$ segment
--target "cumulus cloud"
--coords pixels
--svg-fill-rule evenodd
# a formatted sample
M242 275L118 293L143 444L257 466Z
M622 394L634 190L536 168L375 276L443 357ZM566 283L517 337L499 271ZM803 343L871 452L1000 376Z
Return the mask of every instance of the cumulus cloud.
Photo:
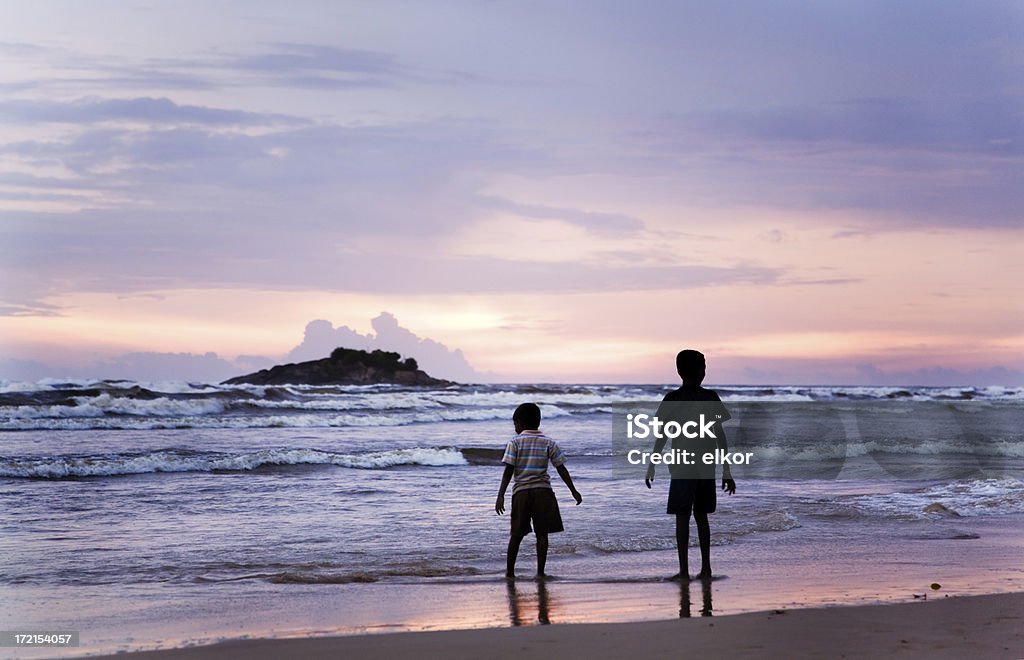
M366 350L382 350L398 352L404 357L415 357L420 368L433 376L460 382L477 382L491 379L492 375L476 371L468 362L460 349L450 349L443 344L432 339L419 337L409 329L402 327L394 316L386 311L370 321L375 333L362 334L346 326L333 327L331 322L324 320L314 320L307 324L302 342L288 353L287 360L296 362L319 359L328 356L334 348L342 347Z
M371 321L374 333L362 334L346 326L333 327L331 321L315 320L307 324L302 342L283 356L240 355L231 361L210 351L202 354L183 352L132 352L97 361L78 367L64 367L35 360L0 358L0 379L15 381L35 381L45 378L123 379L149 381L178 380L197 382L217 382L282 363L315 360L327 357L337 346L371 351L377 349L398 352L404 357L414 357L421 368L433 376L461 382L479 382L493 379L493 374L476 371L469 363L460 349L451 349L436 340L420 337L400 324L392 314L383 312Z
M337 347L342 347L363 350L371 350L374 343L374 336L369 334L364 335L346 326L334 327L330 321L320 319L311 321L306 325L302 342L287 354L287 361L292 362L300 362L320 359L326 357Z

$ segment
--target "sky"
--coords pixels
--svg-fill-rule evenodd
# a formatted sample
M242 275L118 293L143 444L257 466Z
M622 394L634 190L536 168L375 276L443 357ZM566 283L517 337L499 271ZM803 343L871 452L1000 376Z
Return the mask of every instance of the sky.
M880 0L789 2L384 0L376 2L0 2L0 380L58 377L220 379L279 362L331 337L433 355L436 375L508 382L671 382L677 350L696 347L708 356L708 383L1024 385L1024 184L1024 5L1018 2Z

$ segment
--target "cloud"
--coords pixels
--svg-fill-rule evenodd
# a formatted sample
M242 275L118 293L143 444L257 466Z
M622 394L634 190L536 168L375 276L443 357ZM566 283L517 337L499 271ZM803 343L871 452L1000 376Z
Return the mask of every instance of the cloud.
M11 91L42 91L52 89L109 91L116 89L145 90L181 90L204 91L245 87L269 87L322 90L390 89L405 85L446 85L479 82L481 77L467 72L447 69L430 69L403 62L398 56L387 52L314 43L274 42L260 44L248 52L241 50L233 52L218 48L217 52L185 57L129 57L20 43L0 44L0 51L11 58L34 64L45 63L49 73L34 78L5 83Z
M948 368L939 366L908 370L886 370L870 364L857 367L857 371L866 383L876 385L886 385L957 386L986 386L990 385L1017 386L1024 384L1024 370L999 365L968 370Z
M24 42L9 42L5 41L0 43L0 54L11 57L32 57L49 53L50 49L35 44Z
M366 50L297 43L276 43L270 45L273 51L260 54L240 56L226 60L226 67L254 70L264 72L279 72L290 73L316 71L324 71L367 74L398 73L398 66L395 57L384 53Z
M180 61L172 64L149 58L131 58L112 55L100 55L90 50L25 43L9 43L0 43L0 50L9 60L19 62L24 72L31 72L31 76L0 84L0 88L12 92L33 92L45 94L60 90L95 90L107 93L115 89L209 90L222 85L187 61Z
M313 90L388 89L412 85L445 85L483 82L482 77L464 71L445 69L431 69L404 61L395 54L378 50L341 47L318 43L275 42L261 45L261 50L250 53L236 52L185 60L149 59L146 66L159 71L202 70L224 87L269 85Z
M848 283L842 265L826 279L810 280L788 266L837 246L809 241L799 227L841 221L846 235L905 229L1017 229L1024 209L1024 137L1018 3L770 3L683 3L654 1L632 7L566 1L525 13L513 3L455 3L442 12L412 2L399 15L378 9L345 9L359 38L340 36L315 13L262 7L269 20L255 28L232 10L211 6L176 12L159 44L146 42L160 11L131 31L125 10L95 9L90 31L73 30L73 11L52 16L65 49L18 43L0 47L11 62L0 107L0 208L1 313L51 315L56 295L76 291L143 292L175 288L243 287L411 295L663 291L710 287ZM769 234L762 250L730 258L723 243L712 268L670 254L662 261L615 248L558 263L456 256L459 233L496 211L565 223L596 233L630 232L664 252L683 241L656 240L655 229L745 231L764 216L786 229L785 236ZM913 286L912 248L906 264L885 263L896 285ZM997 273L965 273L965 287L1006 280ZM9 30L29 42L32 31ZM793 224L778 219L795 209Z
M31 382L47 378L119 379L147 381L183 380L195 382L218 382L239 374L239 367L213 353L198 354L187 353L133 352L78 367L69 367L45 363L40 361L0 358L0 379Z
M0 184L30 189L36 194L89 191L78 212L0 211L8 238L0 247L9 268L35 275L38 295L72 291L140 292L183 287L246 286L412 294L670 289L732 283L770 283L779 279L780 270L743 263L717 268L632 261L614 266L604 262L531 263L515 258L451 257L442 250L424 249L497 208L534 217L555 219L598 232L641 231L642 221L626 215L520 203L479 192L491 178L512 172L550 172L559 168L546 153L508 145L500 133L476 123L443 121L385 126L346 127L325 125L278 129L258 134L225 133L202 126L87 129L63 139L19 141L0 145L0 154L41 163L58 162L74 177L41 177L27 172L0 174Z
M1024 154L1024 118L1019 115L1020 101L1014 97L991 97L939 102L897 97L857 98L834 102L800 106L765 106L749 109L720 110L691 116L689 120L697 130L723 138L730 137L753 139L770 143L786 143L837 148L875 147L997 156L1019 156Z
M243 354L236 357L233 362L240 373L250 373L271 367L280 362L280 359L276 359L261 355L251 355Z
M329 204L337 196L372 196L375 207L389 207L391 198L419 194L439 195L475 191L458 188L456 179L464 178L470 187L491 172L536 167L547 158L539 151L506 145L498 132L469 123L440 120L431 122L353 127L330 125L311 126L249 134L212 130L208 127L179 123L169 126L139 127L86 127L71 136L45 140L26 140L0 144L0 154L39 158L75 166L76 170L102 170L96 177L76 183L102 189L112 185L109 169L118 168L117 185L123 189L145 189L152 198L165 191L172 194L160 202L172 205L180 191L176 186L193 185L205 191L216 185L229 191L262 192L263 201L280 199L283 206L299 201L288 195L299 187L307 204L309 189L317 189ZM402 214L410 225L417 221L407 210ZM467 199L458 200L468 208Z
M362 350L370 350L374 343L374 337L370 335L364 335L346 326L340 326L335 329L330 321L320 319L311 321L306 325L302 342L287 354L286 359L290 362L301 362L321 359L328 356L335 348L340 347Z
M219 382L238 374L238 366L209 351L204 354L182 353L134 352L119 356L107 361L101 361L89 367L89 377L97 377L107 379L127 379L152 381L175 380L184 380L206 382Z
M481 195L477 197L483 208L509 212L518 215L531 218L560 220L589 230L617 232L635 231L643 228L643 221L625 214L585 211L569 208L518 203L501 197Z
M375 340L378 345L389 350L397 351L403 355L415 357L422 368L436 376L462 382L477 382L493 375L477 372L468 362L460 349L449 349L444 344L428 338L421 338L409 330L400 326L396 318L389 313L383 312L370 322L375 332Z
M59 316L59 307L38 302L27 305L7 304L0 304L0 316Z
M1024 368L1001 365L984 366L974 369L951 368L938 366L913 369L888 369L883 363L841 360L751 358L743 357L723 357L715 360L714 383L739 383L773 385L788 384L819 385L916 386L952 387L1021 386L1024 382Z
M68 101L9 99L0 101L0 122L37 124L41 122L74 124L82 126L102 122L143 122L153 124L198 124L214 126L296 124L306 124L308 120L280 114L259 113L176 103L168 98L137 97L121 99L86 98Z
M661 173L678 181L678 197L711 208L730 205L789 210L837 211L858 217L856 230L873 232L925 227L1018 227L1022 219L1024 188L1015 184L1024 177L1024 104L1013 96L995 101L947 99L929 103L896 98L859 100L791 107L757 106L747 109L717 109L694 115L652 120L648 127L631 132L631 141L644 143Z
M432 376L460 382L476 382L493 379L493 375L476 371L467 361L461 350L449 348L440 342L427 338L421 338L411 331L401 326L393 315L387 312L383 312L371 321L375 333L363 335L346 326L335 327L327 320L314 320L307 324L302 342L288 353L287 360L292 361L303 361L319 359L328 356L337 346L365 350L382 350L398 352L404 357L414 357L421 368Z
M48 317L63 316L63 311L60 306L46 302L44 298L52 292L52 282L36 276L30 268L21 267L5 259L0 259L0 317ZM0 242L0 254L4 254L4 248Z
M32 270L45 274L48 287L36 289L40 296L60 291L84 291L121 293L190 288L249 288L281 290L292 289L410 295L453 294L613 292L690 289L729 284L770 285L781 280L786 270L736 262L726 266L647 265L642 263L612 266L602 262L540 262L488 257L454 257L426 250L417 255L384 246L369 252L347 252L338 249L346 240L347 228L342 223L318 227L286 226L252 234L232 216L192 214L176 226L160 225L136 226L139 215L93 211L75 216L76 228L54 237L27 218L8 213L6 222L19 228L20 244L0 248L9 269ZM162 216L173 222L177 216L169 212ZM212 224L217 230L203 230ZM301 267L290 266L300 260Z
M40 361L0 357L0 380L24 382L34 382L46 378L54 377L61 378L74 378L79 376L71 370L46 364Z
M212 352L200 353L178 352L132 352L92 362L80 367L64 367L39 361L0 357L0 379L23 381L37 381L44 378L120 379L147 381L182 380L196 382L217 382L282 363L315 360L326 357L339 346L364 350L383 350L399 352L403 357L414 357L421 368L433 376L461 382L480 382L494 379L494 374L479 372L471 366L460 349L451 349L436 340L421 337L401 326L392 314L383 312L371 321L375 333L361 334L345 326L334 327L328 320L314 320L307 324L302 342L283 356L240 355L232 361Z
M246 55L229 56L219 60L208 61L205 65L211 68L251 73L278 86L309 88L389 87L412 79L412 70L400 64L394 55L375 51L312 44L290 43L271 44L268 52Z

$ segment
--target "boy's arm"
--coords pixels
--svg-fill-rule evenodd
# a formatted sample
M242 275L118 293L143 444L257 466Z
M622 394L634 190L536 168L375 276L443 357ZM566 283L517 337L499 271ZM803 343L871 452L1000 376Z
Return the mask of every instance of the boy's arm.
M652 454L661 454L663 451L668 439L666 435L662 434L656 434L656 440L652 450ZM655 464L651 463L648 467L645 477L645 484L649 490L655 477L656 469ZM664 419L663 410L665 410L664 402L659 407L656 416L660 419Z
M514 466L506 464L502 478L495 505L495 510L498 515L504 514L504 499L507 488L514 474Z
M566 484L575 500L577 505L581 504L582 500L582 496L576 489L574 485L570 474L567 468L563 464L556 467L557 472L565 484Z
M735 493L736 489L735 481L732 478L730 468L728 464L724 464L722 478L722 490L731 495ZM717 426L719 438L717 440L717 444L720 450L724 453L728 452L727 440L724 428L722 424L718 422Z

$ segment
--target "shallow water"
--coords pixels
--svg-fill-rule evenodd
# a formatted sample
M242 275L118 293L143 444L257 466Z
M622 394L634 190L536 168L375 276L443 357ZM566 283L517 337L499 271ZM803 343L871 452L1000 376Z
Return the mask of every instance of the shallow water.
M705 607L703 590L660 581L675 571L673 518L663 514L668 480L656 478L653 491L615 471L611 447L611 407L620 400L651 400L658 388L567 386L408 391L382 388L253 392L179 384L141 395L136 384L103 385L80 383L6 388L6 427L24 429L0 434L0 557L0 628L82 630L83 653L252 634L271 635L486 626L551 621L614 621L672 617L689 601L694 617ZM975 470L963 477L964 454L932 437L903 443L904 452L849 451L837 479L742 479L736 496L719 495L719 510L711 519L715 571L728 577L712 584L714 614L786 607L1023 590L1024 566L1018 557L1024 518L1024 440L1012 436L992 438L994 452L970 457ZM513 404L530 399L543 403L546 431L560 441L585 504L576 508L555 477L567 532L552 537L548 570L559 577L543 587L523 580L511 591L501 578L508 520L492 511L501 471L494 458L510 436ZM838 398L884 402L972 400L986 405L1017 406L1019 390L907 390L884 388L734 388L725 399L832 401ZM910 479L923 457L946 478ZM532 575L532 540L525 541L519 574ZM281 407L250 403L254 400L292 402L282 422ZM934 581L944 586L935 594L926 587Z

